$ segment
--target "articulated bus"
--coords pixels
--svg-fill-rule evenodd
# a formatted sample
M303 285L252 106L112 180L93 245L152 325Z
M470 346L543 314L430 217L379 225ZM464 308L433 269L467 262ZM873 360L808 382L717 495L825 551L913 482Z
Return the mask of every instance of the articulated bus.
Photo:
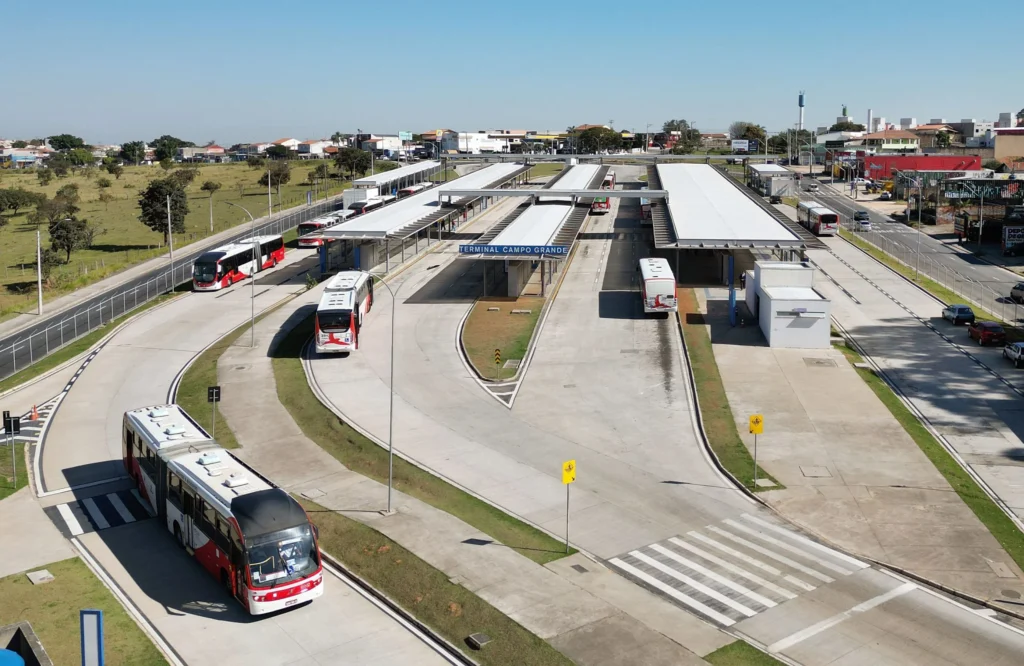
M408 186L398 191L398 197L399 199L419 193L429 188L433 183L428 181Z
M355 215L360 215L373 210L380 208L384 205L384 201L378 197L355 202L349 205L348 210L352 211Z
M641 275L641 294L645 313L665 313L677 311L676 290L676 281L667 260L663 258L643 258L638 261Z
M591 204L591 215L608 213L610 210L610 199L607 197L596 197Z
M612 170L608 170L601 185L601 189L614 189L616 181L615 178L615 172Z
M323 568L318 547L318 532L301 506L289 494L273 486L220 446L180 407L172 404L140 408L124 413L122 435L123 462L150 514L162 521L181 547L201 564L251 615L262 615L310 601L323 594Z
M839 224L839 218L838 214L814 201L799 201L797 213L800 224L816 235L836 235Z
M195 291L211 291L225 288L246 277L250 277L256 272L274 267L285 258L285 250L282 235L261 236L238 240L232 243L204 253L197 258L193 266L193 287Z
M323 238L317 237L303 238L312 234L317 234L325 229L339 224L355 214L350 210L341 210L299 224L297 228L298 238L297 243L298 247L320 247L324 242Z
M358 349L359 334L364 318L371 309L373 302L373 284L371 276L367 272L355 271L343 271L331 278L326 287L316 311L315 322L315 348L318 353L349 352Z

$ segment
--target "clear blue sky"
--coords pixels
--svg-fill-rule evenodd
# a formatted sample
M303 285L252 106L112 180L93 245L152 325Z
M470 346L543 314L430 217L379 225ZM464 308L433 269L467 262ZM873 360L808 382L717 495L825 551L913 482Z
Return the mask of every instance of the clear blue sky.
M96 143L150 140L166 132L192 141L221 143L328 136L334 131L418 132L439 127L466 130L494 128L562 129L571 124L614 122L616 128L642 130L671 118L688 118L704 131L723 130L734 120L755 121L776 132L797 122L797 91L807 90L806 126L831 124L845 102L857 122L864 122L868 108L894 121L902 116L995 119L1000 111L1017 112L1024 104L1024 91L1013 63L999 61L1000 46L1019 43L1019 21L966 16L966 5L942 0L904 12L888 6L797 1L784 3L659 1L636 3L570 0L501 2L473 0L362 2L346 1L180 0L170 3L129 0L9 0L0 4L7 42L0 72L7 93L0 117L0 138L27 138L69 132Z

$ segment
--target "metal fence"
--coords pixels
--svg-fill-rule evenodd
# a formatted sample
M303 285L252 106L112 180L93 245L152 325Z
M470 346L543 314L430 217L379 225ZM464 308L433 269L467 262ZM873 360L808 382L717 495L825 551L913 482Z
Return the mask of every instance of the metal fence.
M969 304L985 311L991 315L1008 323L1019 322L1020 306L1009 298L1007 293L994 289L985 283L970 279L953 269L936 261L906 245L894 242L885 236L886 234L874 229L870 231L858 231L853 221L843 218L842 227L857 238L874 246L914 271L938 283L961 298L964 304Z
M0 379L4 379L34 364L55 351L163 294L170 292L176 286L191 281L192 264L197 256L215 245L208 245L199 250L188 249L176 253L173 269L171 263L132 282L112 289L105 294L71 309L58 320L43 329L28 332L0 350ZM271 218L256 222L256 235L282 234L303 222L331 211L339 200L340 196L328 200L275 215ZM220 245L249 236L251 232L250 225L246 224L236 228L237 234L216 244Z

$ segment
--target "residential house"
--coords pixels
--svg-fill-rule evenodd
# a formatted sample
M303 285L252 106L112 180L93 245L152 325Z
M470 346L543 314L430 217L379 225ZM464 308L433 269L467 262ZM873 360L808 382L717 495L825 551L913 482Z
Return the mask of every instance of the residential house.
M292 138L282 138L272 142L274 146L275 145L283 146L291 150L296 151L300 143L299 140Z
M718 149L726 149L731 147L730 140L728 133L701 133L700 138L700 147L705 150Z
M907 153L918 152L920 145L920 138L915 134L909 131L892 129L866 134L860 137L865 151L877 154L882 153Z
M358 137L359 146L362 150L375 152L375 154L389 156L393 154L397 154L402 148L402 142L397 134L390 135L360 134Z
M320 139L318 140L307 140L298 144L297 151L300 159L323 159L325 148L332 145L330 141L326 139Z
M1014 168L1020 168L1020 163L1024 161L1024 123L1020 126L1008 128L995 128L994 158Z
M957 129L948 124L942 124L938 123L934 124L926 124L918 125L911 130L907 130L919 138L921 148L940 148L956 143L958 144L962 142L962 136ZM947 135L944 143L938 136L943 134Z

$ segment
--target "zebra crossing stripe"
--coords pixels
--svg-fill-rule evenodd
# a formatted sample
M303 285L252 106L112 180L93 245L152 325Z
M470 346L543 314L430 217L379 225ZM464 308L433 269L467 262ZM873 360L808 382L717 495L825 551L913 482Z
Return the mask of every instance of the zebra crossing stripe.
M609 562L628 574L650 586L657 589L712 620L724 626L731 626L735 624L734 620L695 600L666 584L618 558L612 558Z
M834 579L830 577L782 555L772 552L772 551L750 541L714 526L709 526L708 529L730 540L773 559L801 572L816 578L826 583L834 582Z
M741 585L681 556L673 551L658 544L651 544L651 549L677 562L688 568L701 574L745 596L766 607L770 608L778 605L773 601Z
M117 512L125 524L135 522L135 518L124 504L116 493L111 493L106 495L108 500Z
M737 530L741 531L776 547L816 563L823 567L841 575L850 575L852 572L824 559L818 557L792 545L783 542L730 519L722 521Z
M67 504L61 504L57 506L58 512L65 523L71 536L78 536L84 534L84 531L81 525L70 509Z
M658 570L680 581L698 591L730 607L748 617L753 617L757 612L722 594L713 589L658 561L638 551L634 550L628 553L633 557Z
M672 536L669 541L677 546L685 549L708 561L715 563L724 569L736 575L740 576L776 593L788 600L796 598L797 595L784 588L778 586L724 560L693 545Z
M803 536L749 514L743 514L742 519L755 523L798 542L826 553L836 558L846 562L860 569L868 568L869 565L855 558L823 545Z
M98 530L106 529L110 527L109 523L100 511L93 498L84 498L81 502L96 526Z
M767 572L773 575L783 575L780 570L757 559L749 556L728 546L710 538L698 532L693 531L688 533L689 536L704 542L721 551ZM806 591L816 590L815 586L809 584L796 577L787 575L783 578L798 587Z

